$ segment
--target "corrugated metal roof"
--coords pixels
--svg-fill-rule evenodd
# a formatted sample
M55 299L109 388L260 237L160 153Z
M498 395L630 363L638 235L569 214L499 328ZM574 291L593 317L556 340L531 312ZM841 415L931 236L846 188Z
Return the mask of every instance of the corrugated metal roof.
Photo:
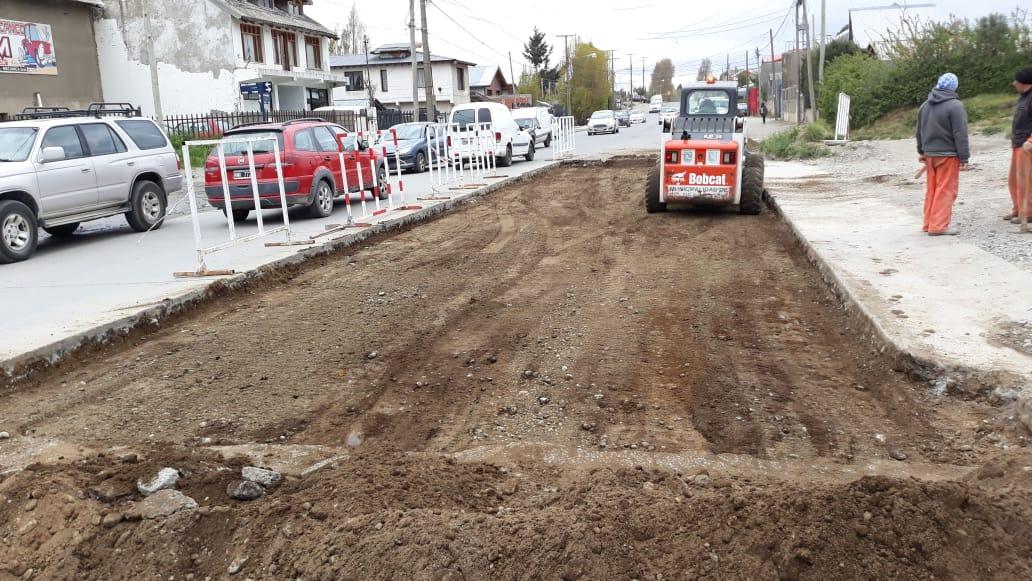
M293 15L279 9L262 7L243 0L213 0L222 5L234 16L242 20L313 33L326 37L337 38L336 34L309 17L305 15Z
M495 75L501 72L500 68L496 65L490 65L486 66L477 66L470 69L470 87L484 87L488 86L493 82Z
M330 55L330 64L331 68L362 67L366 66L366 55L364 54L346 55ZM407 55L403 57L388 57L370 52L368 59L368 65L371 67L380 65L411 64L411 57ZM453 62L470 66L474 66L474 64L463 60L445 56L431 54L431 63L448 62ZM423 64L423 53L417 50L416 55L419 64Z

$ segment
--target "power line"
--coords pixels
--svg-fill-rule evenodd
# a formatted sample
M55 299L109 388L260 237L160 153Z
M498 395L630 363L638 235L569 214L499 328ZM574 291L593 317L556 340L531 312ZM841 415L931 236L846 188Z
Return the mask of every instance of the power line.
M431 0L429 3L439 11L444 16L456 26L480 44L492 52L498 54L503 60L508 59L508 55L504 54L480 39L457 21L440 6L435 2ZM522 65L526 66L525 62L520 61Z

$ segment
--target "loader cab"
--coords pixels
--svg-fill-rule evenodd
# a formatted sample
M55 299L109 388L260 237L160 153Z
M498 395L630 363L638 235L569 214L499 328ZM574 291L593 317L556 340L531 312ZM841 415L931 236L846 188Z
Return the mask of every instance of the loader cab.
M730 141L734 134L742 130L742 121L737 115L738 87L734 81L706 81L691 84L683 89L681 94L679 115L673 122L671 128L672 139L687 140L707 140Z

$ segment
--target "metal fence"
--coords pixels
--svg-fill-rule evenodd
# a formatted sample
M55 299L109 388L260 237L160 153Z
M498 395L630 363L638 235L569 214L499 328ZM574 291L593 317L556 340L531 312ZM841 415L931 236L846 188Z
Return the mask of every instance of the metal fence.
M305 118L319 118L342 126L353 131L368 130L365 116L349 111L282 111L278 110L265 113L257 112L218 113L165 116L164 122L168 135L187 139L208 139L220 137L225 131L240 125L270 122L283 122ZM413 112L395 110L379 110L377 114L377 129L386 129L399 123L412 122Z

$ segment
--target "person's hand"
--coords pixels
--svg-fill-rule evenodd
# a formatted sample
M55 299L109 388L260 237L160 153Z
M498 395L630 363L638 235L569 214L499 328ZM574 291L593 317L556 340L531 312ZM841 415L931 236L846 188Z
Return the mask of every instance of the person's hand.
M1027 141L1022 145L1022 149L1025 153L1032 154L1032 141Z
M959 171L968 171L971 169L969 163L961 163L959 169Z
M918 158L918 162L920 163L924 163L925 161L925 156L919 154Z

